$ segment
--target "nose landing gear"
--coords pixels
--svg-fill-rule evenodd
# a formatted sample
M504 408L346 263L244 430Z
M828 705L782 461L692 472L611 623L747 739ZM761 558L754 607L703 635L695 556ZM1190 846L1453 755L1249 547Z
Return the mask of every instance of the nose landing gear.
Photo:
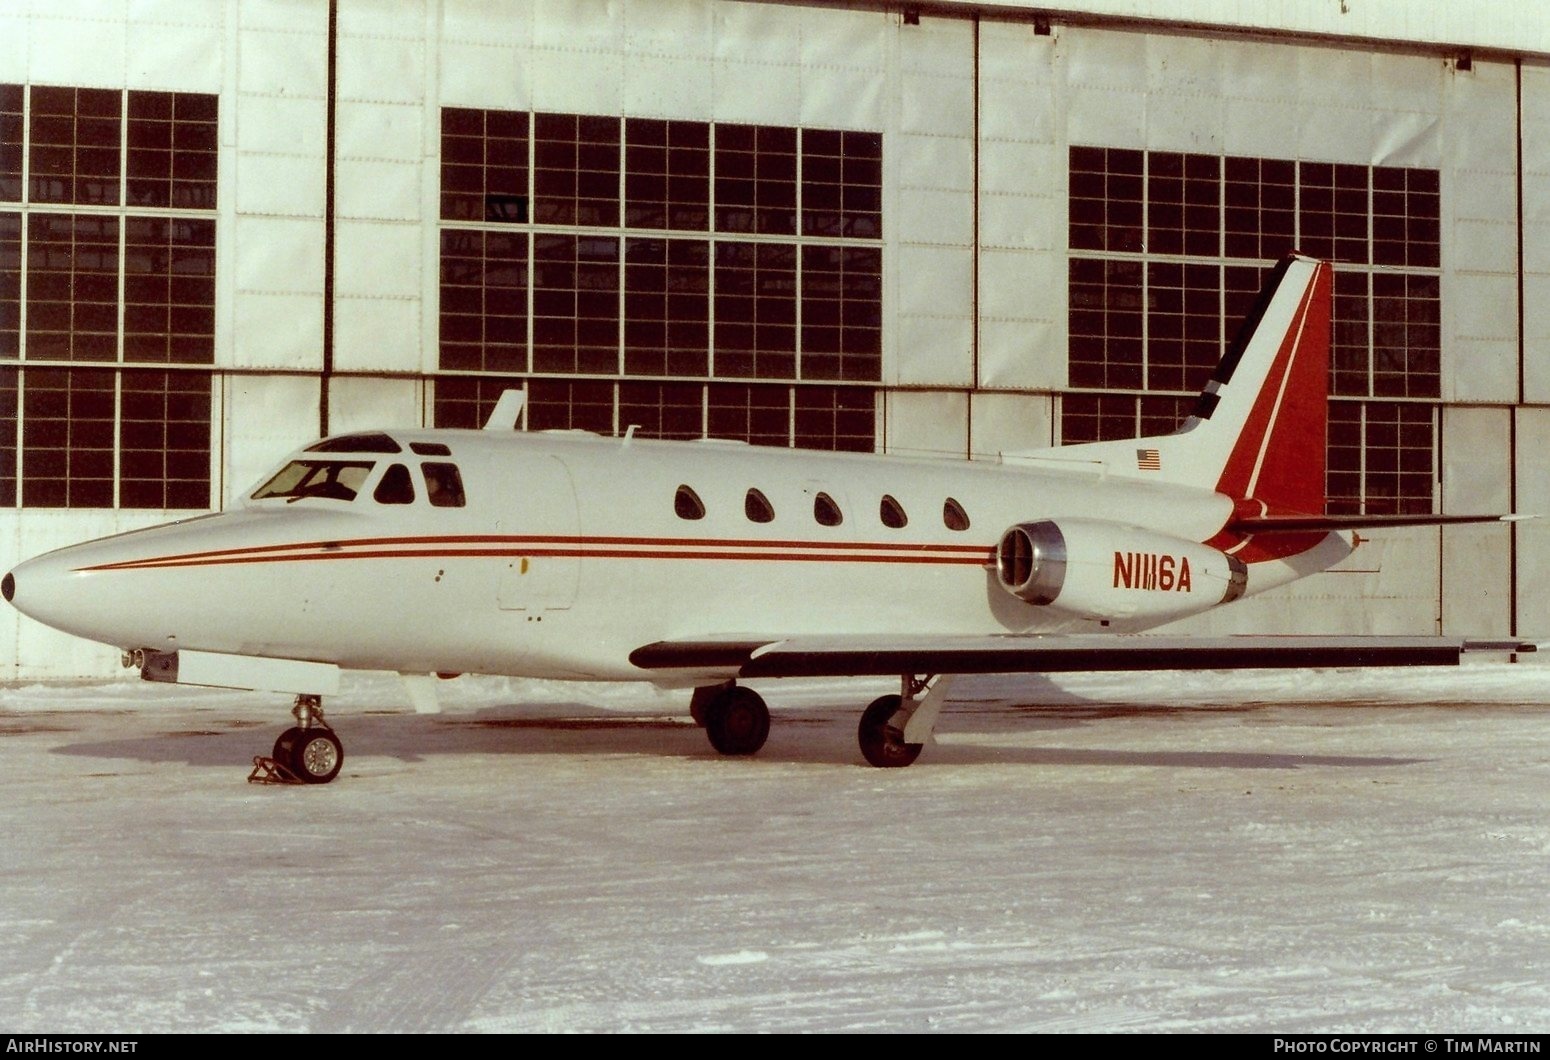
M292 711L298 725L287 729L276 739L271 757L255 756L253 767L248 779L254 783L291 783L326 784L339 774L344 758L342 743L324 719L320 695L297 695Z

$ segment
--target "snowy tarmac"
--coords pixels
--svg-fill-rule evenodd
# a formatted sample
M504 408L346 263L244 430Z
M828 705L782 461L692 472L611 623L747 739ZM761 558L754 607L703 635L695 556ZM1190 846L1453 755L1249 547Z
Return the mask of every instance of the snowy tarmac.
M863 767L853 736L860 709L888 682L760 684L776 715L769 744L756 759L719 759L686 716L686 699L639 687L463 679L443 685L446 714L415 717L395 680L350 676L328 709L348 756L339 781L317 788L248 785L248 766L288 721L286 697L124 683L0 688L0 1031L128 1034L164 1031L1195 1031L1536 1033L1550 1029L1550 666L1488 663L1452 670L962 679L937 734L915 767L887 772Z

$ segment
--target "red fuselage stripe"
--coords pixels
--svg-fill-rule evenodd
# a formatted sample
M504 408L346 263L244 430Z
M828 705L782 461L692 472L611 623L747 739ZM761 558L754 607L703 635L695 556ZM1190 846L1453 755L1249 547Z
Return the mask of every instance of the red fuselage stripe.
M553 557L615 559L669 559L982 565L994 558L989 546L868 544L848 542L737 541L523 536L509 537L363 539L346 542L315 542L201 552L117 562L79 569L88 572L325 560L399 558L482 558ZM435 543L439 548L385 548L381 545ZM756 548L760 551L728 551L732 548ZM862 550L887 554L863 554Z

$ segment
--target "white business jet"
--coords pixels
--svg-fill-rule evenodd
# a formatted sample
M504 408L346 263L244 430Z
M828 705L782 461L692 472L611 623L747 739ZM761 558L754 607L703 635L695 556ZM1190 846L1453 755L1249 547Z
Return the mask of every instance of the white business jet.
M36 621L119 648L146 679L294 693L296 724L277 739L272 759L283 776L321 784L338 775L344 753L320 706L345 669L400 671L416 709L435 710L435 674L475 673L639 682L693 689L692 710L721 754L754 754L770 728L765 701L738 679L831 675L899 675L902 689L867 706L858 727L862 755L874 766L908 766L928 739L946 696L948 676L966 673L1456 663L1465 650L1532 650L1525 645L1442 638L1176 637L1131 635L1326 570L1353 551L1356 527L1495 520L1512 516L1329 517L1323 513L1331 266L1294 254L1279 263L1185 424L1169 436L1068 446L988 461L951 462L764 448L724 441L662 442L565 432L516 432L522 394L508 391L483 431L387 430L328 437L294 454L244 498L239 509L63 548L20 564L0 581L4 598Z

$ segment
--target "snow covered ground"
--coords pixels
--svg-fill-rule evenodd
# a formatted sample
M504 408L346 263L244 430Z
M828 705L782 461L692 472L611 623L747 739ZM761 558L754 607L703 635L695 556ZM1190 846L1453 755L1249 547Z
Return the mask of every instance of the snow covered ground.
M790 683L762 686L776 711L771 741L757 759L719 759L682 712L685 700L641 688L463 679L442 686L449 712L418 718L393 680L358 676L328 707L348 753L342 778L326 788L262 787L244 782L252 754L266 751L287 718L285 697L123 684L0 688L0 1029L16 1032L293 1031L1082 1031L1091 1030L1544 1032L1550 1025L1550 667L1485 663L1454 670L963 679L932 746L910 770L866 769L853 742L858 710L887 683Z

